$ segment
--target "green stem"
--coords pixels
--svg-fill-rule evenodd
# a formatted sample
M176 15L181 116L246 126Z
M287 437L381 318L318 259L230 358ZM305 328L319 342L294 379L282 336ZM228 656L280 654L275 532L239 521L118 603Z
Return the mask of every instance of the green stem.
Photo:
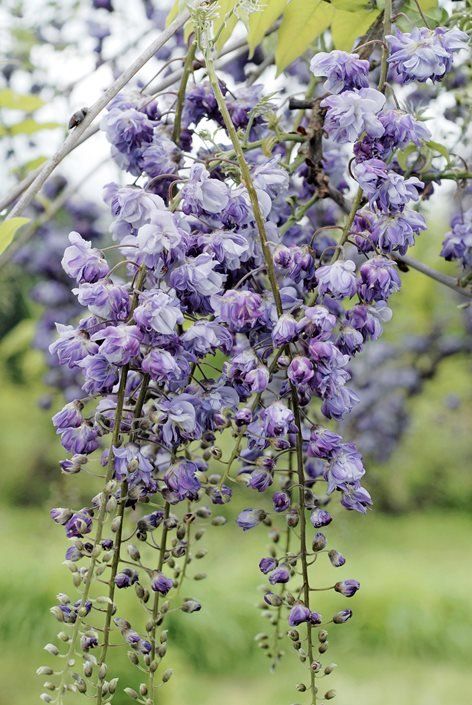
M282 304L276 278L274 265L268 241L264 218L261 211L256 191L251 176L250 170L245 158L243 149L240 144L236 128L233 123L220 87L213 60L211 58L209 49L203 49L209 80L227 131L232 143L235 154L241 173L242 180L248 192L254 214L255 220L259 234L262 249L267 268L268 275L277 311L279 316L283 313Z
M388 70L388 45L385 43L383 50L381 64L381 72L379 82L379 90L383 92L387 78ZM391 33L392 2L392 0L385 0L383 27L384 40L385 40L385 36Z
M149 693L151 698L151 702L154 703L154 680L155 670L153 669L153 665L156 654L156 632L157 624L156 624L159 608L160 592L155 592L152 612L152 628L150 633L151 651L151 661L149 671ZM164 564L165 558L168 530L167 520L168 520L170 512L170 505L167 501L164 506L164 514L163 525L159 550L159 559L157 568L157 572L161 572Z
M299 514L300 522L300 557L302 569L304 605L310 609L310 590L307 560L306 531L305 479L304 473L303 452L303 442L301 420L297 392L295 388L291 386L292 405L294 414L295 423L297 427L296 446L296 452L298 483L299 503L300 510ZM307 626L307 652L309 661L310 675L310 687L311 691L312 705L316 705L317 701L316 684L315 673L312 667L313 661L312 625L308 621Z
M193 63L197 46L196 41L193 41L189 48L183 68L183 72L178 91L175 117L172 138L175 143L179 144L181 129L181 124L183 109L185 101L185 94L188 81L190 75L193 71Z
M112 447L118 443L123 411L128 367L126 366L122 369L117 397L117 405L115 413L114 426L108 460L105 481L105 493L110 482L113 476L114 469L113 454ZM92 554L82 595L81 604L78 611L80 616L80 612L83 608L88 598L98 559L98 550L103 533L106 511L107 499L105 495L97 519L96 532ZM81 620L77 618L73 630L69 644L69 648L66 657L66 664L74 660L78 636L81 624ZM67 666L62 673L61 680L58 690L58 694L57 703L63 704L63 694L67 672Z

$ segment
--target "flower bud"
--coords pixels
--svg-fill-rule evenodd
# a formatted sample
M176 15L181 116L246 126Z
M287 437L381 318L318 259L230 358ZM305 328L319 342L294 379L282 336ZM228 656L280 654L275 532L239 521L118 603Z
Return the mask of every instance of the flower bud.
M36 669L36 675L41 676L47 675L51 675L54 673L53 669L47 666L42 666Z
M162 679L163 682L165 683L169 681L173 674L173 670L171 669L167 669L164 673Z
M128 544L127 549L128 553L131 559L135 561L139 561L141 556L139 551L137 547L132 544Z
M58 656L57 655L59 654L59 650L58 649L54 644L50 643L49 643L45 645L44 650L45 650L52 655Z
M133 699L138 700L139 696L139 695L133 688L127 687L124 690L124 691L127 695Z
M326 692L324 696L325 699L328 700L335 698L336 694L335 690L330 690Z
M327 525L331 523L332 519L331 515L326 511L321 509L317 509L313 511L310 517L311 522L315 528L320 528Z
M312 544L312 547L313 551L317 552L323 550L326 546L327 542L326 538L324 534L320 532L317 532L314 537Z
M360 583L356 580L352 579L348 579L348 580L337 582L334 587L335 591L341 594L346 597L352 597L360 588Z
M340 567L344 565L346 561L345 557L340 553L333 549L328 552L329 559L334 568L335 567Z
M185 600L181 607L182 612L191 613L202 610L201 609L201 604L197 601L193 599L187 599L189 600Z
M339 624L347 622L352 616L352 610L348 609L346 609L336 613L333 617L333 621L335 624Z

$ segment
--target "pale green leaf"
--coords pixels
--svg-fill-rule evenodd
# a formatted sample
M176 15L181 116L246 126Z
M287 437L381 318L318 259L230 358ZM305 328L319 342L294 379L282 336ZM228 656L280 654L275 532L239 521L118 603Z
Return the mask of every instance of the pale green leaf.
M30 218L21 217L17 217L6 220L0 223L0 254L9 246L19 228L29 222Z
M60 123L52 122L46 122L40 123L31 118L28 118L8 127L4 126L0 126L0 137L4 136L8 134L13 136L22 134L26 135L30 135L43 130L55 129L64 126Z
M170 25L172 21L176 18L179 13L180 8L181 0L175 0L175 1L170 10L167 16L166 21L166 27Z
M0 89L0 108L4 108L18 110L26 112L32 112L38 109L44 105L44 101L36 95L24 94L19 93L8 88Z
M265 34L282 13L284 9L288 4L288 0L272 0L263 7L261 11L253 13L249 19L249 27L248 40L251 57L254 52L255 48L260 44Z
M446 159L449 160L450 154L449 156L449 151L446 146L434 141L429 141L425 144L432 150L436 152L442 156Z
M235 0L219 0L218 4L219 10L218 15L214 22L214 33L215 37L218 37L216 44L217 49L220 50L232 34L238 20L237 14L233 11L236 4Z
M307 50L316 37L328 28L334 15L334 7L323 0L292 0L285 12L278 34L278 39L276 53L276 65L279 73Z
M338 9L349 12L357 12L365 10L366 11L372 10L372 6L369 0L332 0L332 3L335 8Z
M357 12L354 23L353 16L351 12L340 10L336 10L332 21L331 30L333 42L336 49L347 51L351 50L356 39L366 33L379 14L378 10L363 12Z

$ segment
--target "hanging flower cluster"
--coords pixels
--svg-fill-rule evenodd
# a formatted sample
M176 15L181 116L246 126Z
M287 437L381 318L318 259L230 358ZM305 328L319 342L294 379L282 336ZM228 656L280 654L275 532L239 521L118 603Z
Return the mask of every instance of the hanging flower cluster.
M101 125L119 167L138 179L133 185L107 184L103 198L111 211L113 246L102 252L79 232L72 232L61 263L83 312L74 324L59 323L50 351L60 365L81 377L81 391L53 416L54 427L69 457L60 464L64 473L92 472L104 478L102 490L84 507L51 509L51 516L71 541L65 559L81 598L59 595L53 614L61 624L59 639L66 651L65 667L42 700L60 703L66 690L88 694L97 704L110 702L118 686L109 658L111 635L127 646L129 658L143 676L138 691L126 687L129 697L146 705L156 702L156 687L172 676L166 665L168 615L176 608L188 614L201 610L199 601L183 587L185 577L204 578L192 565L205 554L196 547L206 522L216 526L226 522L217 512L241 485L247 486L248 507L239 513L236 524L245 532L261 525L269 527L271 547L258 563L266 585L263 602L276 636L259 635L259 643L275 664L281 655L279 640L286 634L307 671L307 682L298 686L316 701L321 676L330 675L332 667L322 663L328 648L328 626L346 623L353 614L341 598L352 598L361 586L355 578L335 579L331 585L319 585L312 564L326 560L337 570L347 562L326 536L339 508L364 514L373 502L363 483L366 468L355 443L342 437L336 422L346 422L360 400L351 383L351 362L369 341L377 340L391 315L388 300L402 286L395 257L404 254L427 224L415 208L425 190L420 175L407 173L396 159L397 152L413 144L419 151L431 135L424 124L388 101L383 87L373 88L369 61L341 51L317 54L310 64L313 75L325 79L319 102L325 136L320 135L326 191L322 193L311 161L304 159L308 128L292 131L289 114L264 98L262 86L255 85L232 92L217 78L211 50L198 41L208 80L187 88L190 70L181 81L185 98L177 111L138 92L119 95L109 106ZM453 54L465 45L463 32L439 29L389 37L391 80L439 80L450 67ZM120 611L119 591L133 590L144 611L141 623L132 623ZM359 186L353 204L342 221L349 155L339 145L354 151L352 173ZM340 596L339 612L323 616L322 590L332 590ZM216 139L203 142L199 127L203 119L217 128ZM275 145L269 158L263 149L266 138ZM106 583L106 595L97 595L95 584ZM46 648L53 656L64 651L51 644ZM429 60L440 45L440 59ZM39 673L53 675L45 666Z

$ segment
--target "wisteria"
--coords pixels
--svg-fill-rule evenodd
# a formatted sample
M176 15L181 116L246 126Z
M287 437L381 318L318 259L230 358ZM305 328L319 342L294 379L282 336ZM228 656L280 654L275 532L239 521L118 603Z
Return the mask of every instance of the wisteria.
M178 31L168 52L184 65L178 90L150 97L141 84L132 82L109 102L100 122L101 138L107 142L121 178L104 186L103 201L111 226L105 235L95 209L67 201L72 230L65 242L47 225L39 234L50 252L47 258L35 255L33 242L15 258L49 280L36 286L32 296L47 308L36 341L50 356L49 382L64 392L64 402L51 419L67 456L60 464L64 475L90 474L100 491L73 507L52 507L50 514L69 540L64 559L79 597L60 593L51 612L60 625L57 643L46 645L50 656L64 656L58 667L40 666L39 675L48 677L41 700L59 705L68 702L69 693L82 693L98 705L111 702L118 691L145 705L160 702L160 689L171 677L169 616L178 609L188 617L211 607L200 602L197 583L207 576L195 566L206 554L201 542L206 527L222 527L230 517L241 530L241 543L266 530L270 540L253 569L264 584L260 606L268 625L256 640L275 668L288 645L305 670L297 689L312 705L336 697L326 680L334 669L328 659L328 632L356 617L350 601L361 588L338 544L336 525L343 511L366 515L376 502L365 485L368 466L362 455L388 454L403 430L404 402L386 404L385 390L392 386L405 397L414 394L423 377L374 380L375 354L390 358L392 347L379 340L393 313L410 249L428 228L421 205L442 175L431 167L431 130L422 114L406 110L407 101L397 99L406 84L441 82L452 69L456 55L467 47L467 35L455 27L420 27L406 33L391 27L391 2L386 4L381 34L360 39L352 53L335 49L315 53L299 73L312 113L295 116L290 104L256 81L229 81L215 63L214 13L206 6L193 9L194 31L187 40ZM472 213L467 189L443 242L441 256L459 264L459 276L447 285L471 299ZM118 680L111 647L122 645L140 680L137 689ZM140 608L126 615L120 593L133 594ZM325 590L335 593L340 607L332 615L323 599ZM323 563L336 573L327 583L321 582L316 568ZM112 2L93 2L95 7L112 14ZM451 347L438 345L439 356L453 354ZM331 48L329 34L319 48Z

